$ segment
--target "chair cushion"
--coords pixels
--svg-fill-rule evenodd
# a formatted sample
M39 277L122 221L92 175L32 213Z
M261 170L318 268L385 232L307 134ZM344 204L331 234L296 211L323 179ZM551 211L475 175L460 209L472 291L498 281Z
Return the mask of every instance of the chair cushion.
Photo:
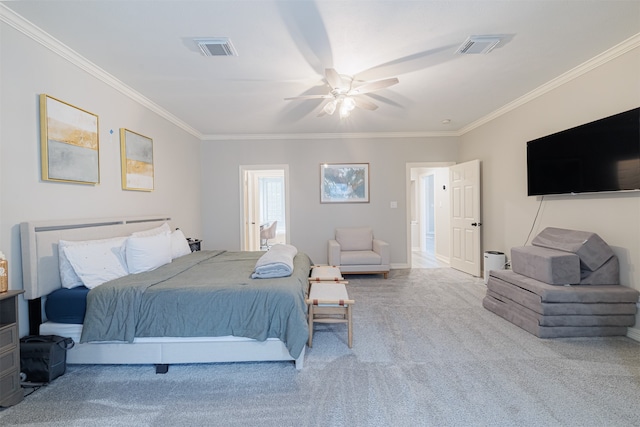
M342 251L340 257L341 255L341 265L381 265L381 257L376 253L372 251Z
M373 233L371 227L355 227L353 228L336 228L335 239L341 245L341 251L372 251Z

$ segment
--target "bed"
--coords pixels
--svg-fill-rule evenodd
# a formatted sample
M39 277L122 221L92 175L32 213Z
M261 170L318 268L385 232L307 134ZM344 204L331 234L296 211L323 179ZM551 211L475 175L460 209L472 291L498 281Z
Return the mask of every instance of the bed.
M82 241L113 238L144 232L170 222L170 217L160 215L145 217L25 222L20 225L25 298L29 301L30 334L53 335L72 337L77 344L67 352L67 364L154 364L158 373L167 372L169 364L256 361L294 361L296 369L302 369L308 332L305 298L308 292L308 278L311 262L306 254L298 252L293 261L293 273L288 277L251 279L251 273L264 252L197 251L180 257L167 264L151 270L114 279L86 292L86 315L83 324L49 320L44 309L49 295L71 290L62 288L58 251L59 241Z

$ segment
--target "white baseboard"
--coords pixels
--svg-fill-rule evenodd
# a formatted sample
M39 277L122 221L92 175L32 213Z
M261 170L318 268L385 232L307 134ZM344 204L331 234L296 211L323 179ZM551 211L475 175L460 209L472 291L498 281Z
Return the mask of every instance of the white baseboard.
M629 327L627 330L627 337L640 342L640 329L633 327Z
M436 254L436 259L441 262L448 264L450 264L450 258L448 257L443 256L439 255Z
M401 264L399 263L391 263L390 265L390 269L408 269L410 268L408 263Z

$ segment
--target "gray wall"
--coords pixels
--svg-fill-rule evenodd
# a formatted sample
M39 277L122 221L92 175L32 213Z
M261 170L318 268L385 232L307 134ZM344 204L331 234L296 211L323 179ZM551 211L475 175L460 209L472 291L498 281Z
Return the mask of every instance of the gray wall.
M640 192L606 193L570 196L545 196L544 200L526 195L526 141L640 106L640 48L636 48L532 100L510 112L463 136L461 152L463 159L481 159L483 174L483 243L485 248L509 252L511 247L524 245L533 226L532 237L544 228L550 226L595 232L611 245L620 260L620 278L623 285L640 290ZM640 341L640 321L632 333Z
M56 54L5 24L0 24L0 248L8 257L10 289L22 289L19 223L30 220L92 218L120 215L142 215L167 214L188 234L199 235L201 221L199 201L200 183L199 140ZM100 184L91 185L45 182L40 179L39 101L38 96L43 93L55 97L99 116L100 169ZM119 129L121 126L152 138L154 143L155 192L125 191L121 189ZM21 332L25 334L27 310L25 303L21 308Z
M202 180L203 244L205 248L239 249L241 244L240 180L239 175L240 165L289 164L291 216L290 242L311 256L313 263L327 263L326 251L327 239L332 238L335 227L365 225L373 227L375 236L391 243L391 264L407 265L407 162L445 162L456 161L458 154L458 138L433 138L282 140L202 142ZM358 204L320 204L320 164L325 163L370 163L370 203ZM397 209L390 209L390 201L397 201Z

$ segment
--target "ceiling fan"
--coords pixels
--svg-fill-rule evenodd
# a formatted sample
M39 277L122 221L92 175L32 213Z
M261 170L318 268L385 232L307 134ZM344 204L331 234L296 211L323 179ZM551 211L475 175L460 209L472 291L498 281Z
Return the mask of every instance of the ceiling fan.
M319 116L326 114L332 115L337 109L341 118L346 118L355 107L371 110L375 110L379 107L372 102L359 96L368 93L395 85L400 81L396 78L390 78L369 82L359 82L354 80L353 77L338 74L336 70L328 67L325 71L325 78L331 90L328 94L322 95L305 95L294 97L284 98L288 100L329 99L330 101L325 104L322 111Z

